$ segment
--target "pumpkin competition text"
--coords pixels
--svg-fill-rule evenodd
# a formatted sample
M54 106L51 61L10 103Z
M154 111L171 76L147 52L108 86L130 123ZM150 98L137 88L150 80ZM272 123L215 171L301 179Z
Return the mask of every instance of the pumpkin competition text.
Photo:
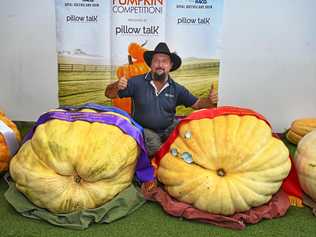
M163 10L163 5L164 0L112 0L112 12L115 13L122 13L141 14L162 14Z

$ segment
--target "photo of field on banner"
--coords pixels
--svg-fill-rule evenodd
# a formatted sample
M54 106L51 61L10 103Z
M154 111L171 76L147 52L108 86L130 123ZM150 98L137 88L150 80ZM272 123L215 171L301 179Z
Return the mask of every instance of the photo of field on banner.
M111 81L112 76L111 55L111 29L109 23L111 18L110 9L110 1L94 1L94 3L88 3L83 1L78 8L78 1L70 0L56 0L56 30L58 67L59 105L64 106L78 105L91 102L103 105L111 105L111 101L104 96L104 89Z

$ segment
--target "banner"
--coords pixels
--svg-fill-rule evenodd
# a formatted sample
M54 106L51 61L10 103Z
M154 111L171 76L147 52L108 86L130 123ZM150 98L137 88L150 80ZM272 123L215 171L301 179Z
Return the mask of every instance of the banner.
M110 83L112 70L111 65L111 13L109 10L111 7L111 2L98 0L56 0L57 45L58 61L59 104L62 106L67 105L77 105L89 102L93 102L103 104L107 103L104 93L105 86Z
M187 88L195 95L199 97L208 97L212 82L217 89L220 64L219 50L222 22L223 0L113 0L109 1L93 0L55 0L56 8L59 100L60 105L77 105L89 102L108 105L113 102L104 96L104 91L107 85L117 80L121 75L129 78L146 72L151 69L143 62L142 53L146 50L153 50L158 43L163 41L167 43L171 51L176 52L182 59L182 66L177 70L171 73L173 79ZM126 109L131 106L129 100L113 100L114 105ZM178 115L184 115L190 112L189 108L180 107L176 110Z
M218 85L220 61L219 53L220 47L220 41L222 22L223 0L179 0L177 1L167 1L167 9L168 9L166 21L168 22L167 27L166 41L171 49L174 49L182 59L182 64L181 68L172 74L176 81L183 85L192 92L195 96L202 97L208 97L212 83L216 90L218 90ZM177 114L182 115L187 115L192 109L181 106L177 108Z

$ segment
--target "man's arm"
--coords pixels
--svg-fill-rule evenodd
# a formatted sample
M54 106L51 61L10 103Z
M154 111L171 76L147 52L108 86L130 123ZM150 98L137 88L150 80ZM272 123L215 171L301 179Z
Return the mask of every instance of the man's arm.
M211 108L216 107L216 103L213 103L211 99L207 98L199 98L191 107L196 110L199 109L207 108Z
M212 84L211 88L210 93L208 98L200 98L191 106L193 109L197 109L210 108L216 107L218 100L218 94L216 90L214 88Z
M105 90L105 96L111 99L119 97L118 94L119 90L123 90L127 88L127 79L123 77L117 81L107 86Z

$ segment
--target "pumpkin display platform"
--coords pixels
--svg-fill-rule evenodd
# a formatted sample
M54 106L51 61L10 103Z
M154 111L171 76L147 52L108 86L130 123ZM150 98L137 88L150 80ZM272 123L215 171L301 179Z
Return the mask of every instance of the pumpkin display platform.
M161 237L168 236L179 236L183 237L202 236L219 236L228 237L241 235L245 237L254 237L269 236L273 237L288 236L313 236L316 231L315 218L308 207L303 208L290 207L284 217L266 221L262 221L245 229L241 232L202 223L190 220L185 220L184 218L167 215L156 202L147 202L137 209L133 214L117 220L108 225L92 225L85 231L75 231L64 228L59 228L42 221L37 220L33 218L26 218L20 215L7 201L4 197L5 192L7 192L8 187L3 178L3 174L0 174L0 213L1 217L0 226L0 236L40 236L53 237L58 236L65 237L92 236L97 237L110 236L114 237L118 236L122 237L127 236L157 236ZM30 127L29 123L21 122L17 123L23 137L28 132ZM288 141L282 136L280 136L290 151L293 158L297 147ZM121 201L120 199L120 205L125 205ZM32 210L33 214L37 210Z
M114 108L90 104L79 107L70 107L51 111L41 116L37 123L24 140L22 147L12 159L10 165L10 174L16 185L10 185L10 189L6 196L9 202L19 211L28 216L32 216L31 211L37 210L33 216L39 218L45 216L47 221L60 225L80 227L85 228L91 221L102 222L104 216L108 216L110 206L118 210L125 208L126 211L116 212L116 218L120 217L144 202L131 183L135 174L139 182L145 182L153 179L153 173L143 144L141 127L134 122L127 114ZM124 200L121 193L126 193L125 204L131 208L120 207L118 200ZM31 206L31 210L25 211L20 208L22 198L24 203L30 201L26 206ZM87 221L81 225L77 222L80 218ZM23 194L16 198L17 190ZM104 220L106 222L113 219L112 217Z
M92 236L96 237L111 236L115 237L118 236L122 237L133 236L157 236L161 237L174 236L188 237L197 236L221 236L228 237L241 235L245 237L254 237L269 236L273 237L288 236L312 236L316 231L315 218L312 214L309 208L304 208L290 207L288 211L284 217L266 221L262 221L245 229L241 232L193 221L188 221L181 217L177 218L166 214L156 202L147 202L130 215L113 222L109 225L92 225L85 231L75 231L50 225L44 222L29 218L25 218L17 213L4 198L4 194L7 189L7 185L2 177L0 180L0 213L2 217L0 224L0 236L44 236L51 237L58 236L65 237ZM296 146L284 140L290 151L294 156ZM23 123L20 131L24 134L24 127Z

